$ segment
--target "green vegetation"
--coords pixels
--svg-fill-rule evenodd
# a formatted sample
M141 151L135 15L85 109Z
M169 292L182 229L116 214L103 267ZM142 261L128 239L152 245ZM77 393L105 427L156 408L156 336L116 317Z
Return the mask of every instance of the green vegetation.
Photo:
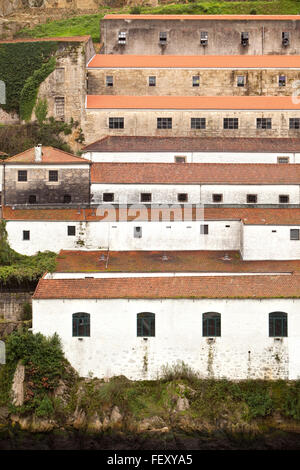
M266 1L256 0L233 2L223 1L198 1L188 0L188 3L174 3L166 4L155 7L142 7L138 5L130 8L125 8L117 10L113 9L103 9L97 14L80 16L58 21L48 22L45 24L38 25L31 29L25 28L19 31L16 35L18 37L30 37L34 38L68 36L77 36L90 35L94 42L99 42L100 29L99 24L100 21L106 13L133 14L271 14L300 14L300 0L272 0Z
M35 103L35 94L40 83L52 70L54 65L53 56L57 50L57 42L47 42L21 43L2 44L0 48L0 80L4 81L6 85L6 105L2 106L5 111L19 113L20 109L20 105L22 102L22 112L28 117L31 105Z
M7 239L6 222L2 219L0 222L0 284L7 286L24 285L36 283L43 274L47 271L52 272L55 268L55 262L56 254L48 251L31 256L21 255L10 248Z

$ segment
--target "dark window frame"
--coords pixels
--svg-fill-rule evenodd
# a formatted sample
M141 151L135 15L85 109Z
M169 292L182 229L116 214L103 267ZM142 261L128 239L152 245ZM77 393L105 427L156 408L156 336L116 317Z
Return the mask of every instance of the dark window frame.
M272 129L272 118L257 118L256 121L256 128L259 129Z
M289 118L289 129L295 130L299 130L300 128L300 118Z
M155 337L155 314L151 312L141 312L137 314L137 337Z
M28 203L31 204L36 204L37 202L37 196L34 194L30 194L28 197Z
M67 232L68 236L76 236L76 226L67 226Z
M72 315L72 336L75 337L90 337L90 329L91 323L90 318L90 314L85 312L77 312L73 314Z
M109 129L124 129L124 117L109 117Z
M106 87L113 87L114 85L114 77L111 75L106 75Z
M286 312L276 311L277 312L273 312L269 313L269 337L287 337L288 335L288 316Z
M58 182L58 170L49 170L48 179L48 181L54 182Z
M257 194L247 194L246 198L247 204L257 204L258 198ZM251 201L251 198L255 199Z
M193 76L192 77L192 86L195 87L199 87L200 85L200 75L195 75Z
M25 241L29 241L30 239L30 230L23 230L23 240Z
M140 202L152 202L152 193L140 193Z
M148 86L155 87L156 85L156 76L149 76L148 79Z
M230 130L234 130L239 128L239 118L223 118L223 129Z
M200 117L195 117L191 118L191 129L206 129L206 118Z
M212 194L212 199L214 203L219 203L223 202L223 194L221 193L216 193ZM218 199L220 200L217 200Z
M63 198L63 203L66 204L70 204L72 202L72 198L70 194L65 194Z
M188 202L188 193L178 193L177 196L177 201L180 202Z
M290 240L296 241L300 240L300 229L290 229Z
M108 193L103 193L102 198L103 202L114 202L114 193L110 193L106 192Z
M157 118L157 129L172 129L172 118L170 117L160 117L162 118Z
M206 312L202 314L202 336L205 337L220 337L221 335L221 314L217 312Z
M18 182L26 182L28 181L27 177L28 179L28 174L27 170L18 170Z
M208 235L209 231L209 225L207 224L201 224L200 227L200 234L203 235Z
M289 195L279 195L279 204L288 204L289 202ZM285 199L287 200L284 200Z

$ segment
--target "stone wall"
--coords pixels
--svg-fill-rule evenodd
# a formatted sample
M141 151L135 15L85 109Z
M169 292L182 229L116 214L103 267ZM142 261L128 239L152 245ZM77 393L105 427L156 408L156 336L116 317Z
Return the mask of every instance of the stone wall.
M196 69L185 69L181 68L167 69L131 69L88 69L88 95L152 95L213 96L232 95L241 96L246 95L291 96L294 90L293 82L300 79L300 72L296 70L281 69L275 70L250 70ZM237 86L237 76L244 76L245 86ZM106 86L106 76L113 76L113 86ZM149 76L156 76L156 86L149 86ZM193 76L200 76L200 86L193 86ZM286 77L286 86L279 86L279 79L282 75Z
M23 309L25 304L29 303L31 306L32 300L31 300L33 292L4 292L0 291L0 321L5 320L9 322L16 322L22 320Z

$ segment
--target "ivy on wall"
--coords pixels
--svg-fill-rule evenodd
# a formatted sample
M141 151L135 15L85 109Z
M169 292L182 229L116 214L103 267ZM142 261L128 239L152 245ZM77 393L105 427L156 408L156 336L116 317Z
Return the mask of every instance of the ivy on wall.
M6 88L6 104L1 106L6 112L15 112L19 114L22 94L22 109L26 116L30 110L29 102L34 104L34 85L38 87L41 82L42 77L46 77L53 71L54 61L54 55L59 47L56 41L39 42L25 43L27 42L2 44L0 46L0 80L4 81Z

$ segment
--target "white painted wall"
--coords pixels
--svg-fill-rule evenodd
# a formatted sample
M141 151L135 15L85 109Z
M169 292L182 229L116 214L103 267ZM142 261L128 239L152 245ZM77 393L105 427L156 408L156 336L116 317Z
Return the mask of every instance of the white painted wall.
M244 260L267 260L271 259L278 260L293 260L300 259L300 240L290 240L290 230L294 228L296 229L300 229L300 225L291 226L283 225L243 225L242 232L242 237L243 241L241 253Z
M41 300L33 298L33 333L39 332L48 336L56 333L60 336L66 356L81 376L87 376L91 372L97 377L110 377L116 375L124 375L131 379L156 379L164 365L183 361L204 377L239 379L255 378L264 379L300 379L300 299L193 299L162 299L158 300L120 299ZM277 340L269 336L268 325L268 314L274 311L285 311L288 315L288 337ZM202 313L213 311L221 313L221 336L212 341L202 336ZM136 334L136 316L138 312L154 312L156 316L156 336L145 340ZM76 337L72 337L72 314L77 312L86 312L91 314L91 336L80 340Z
M152 203L163 204L174 204L178 203L178 193L184 193L188 194L188 203L193 204L213 204L212 194L223 194L223 202L220 204L247 204L247 194L258 194L257 204L279 204L279 195L289 195L289 204L300 204L300 185L264 185L206 184L192 184L188 185L174 184L103 184L93 183L91 186L92 202L96 204L106 204L103 200L103 193L114 193L114 203L119 204L137 204L141 202L141 193L152 193Z
M95 250L108 248L113 251L132 250L240 250L240 239L241 225L239 221L219 221L203 222L209 224L209 235L200 234L200 222L132 222L128 223L124 222L111 223L107 222L71 222L59 221L55 222L47 221L7 221L8 240L12 248L19 253L30 255L47 250L58 252L62 249L86 249ZM76 225L76 236L67 236L67 225ZM134 238L134 226L142 226L142 238ZM23 240L23 230L30 230L30 240Z
M286 152L287 153L273 152L188 152L179 151L173 152L99 152L94 152L85 152L82 156L94 162L136 162L169 163L174 163L175 159L175 156L186 156L186 163L277 163L277 157L289 157L289 163L300 163L300 153Z

